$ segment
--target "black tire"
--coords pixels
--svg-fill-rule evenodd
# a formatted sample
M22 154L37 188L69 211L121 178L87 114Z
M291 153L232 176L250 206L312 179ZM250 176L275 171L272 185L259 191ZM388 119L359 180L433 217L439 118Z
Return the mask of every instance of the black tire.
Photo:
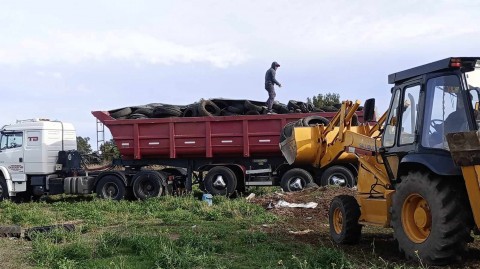
M440 178L415 172L403 177L401 182L397 187L392 202L392 214L391 225L393 229L395 238L398 242L399 250L404 253L407 259L419 259L425 263L435 265L444 265L461 260L466 252L472 226L469 205L464 199L467 195L463 181L457 185L454 178ZM425 221L418 224L414 217L419 215L423 217Z
M263 109L262 106L259 106L254 104L250 101L249 100L245 100L244 106L245 108L245 110L250 111L256 111L260 113Z
M276 113L281 114L285 114L289 113L289 110L287 106L283 104L273 104L272 108Z
M232 170L227 167L223 166L216 166L208 171L208 172L204 179L204 185L206 192L215 195L219 195L228 196L232 195L235 191L237 186L237 179L235 174Z
M116 118L123 117L127 116L132 113L132 109L130 107L126 107L126 108L117 109L115 110L109 111L111 117Z
M250 110L246 112L245 115L260 115L260 112L255 110Z
M181 189L185 189L186 187L187 170L184 168L168 167L170 168L165 168L161 170L162 172L166 174L166 178L167 177L171 175L175 177L172 182L166 182L166 184L165 195L169 195L180 194L179 191Z
M149 117L143 114L134 113L132 114L131 114L126 118L131 119L144 119Z
M8 188L5 178L2 176L0 176L0 201L1 201L9 199Z
M239 114L231 112L225 109L221 111L220 115L223 116L238 116Z
M303 126L314 126L318 124L328 125L330 121L324 117L313 115L314 116L310 116L303 118L302 122L303 124Z
M210 100L216 105L220 108L220 110L226 109L229 106L227 102L222 100Z
M351 121L351 126L358 126L359 124L358 117L359 116L355 113L352 118Z
M236 114L243 114L244 111L243 104L240 108L240 105L236 105L238 106L229 106L225 109L229 112Z
M133 178L133 192L136 198L141 200L145 200L151 198L161 196L163 193L163 188L165 184L165 177L157 171L139 171Z
M125 183L122 180L115 176L111 175L108 175L102 178L101 178L97 184L96 189L97 196L103 199L107 199L118 200L124 199L126 191L125 187Z
M309 184L313 182L313 178L311 174L307 171L303 169L299 168L293 168L285 173L282 177L281 180L280 185L285 192L288 192L299 191L303 189Z
M344 187L348 187L350 188L355 186L356 184L356 179L353 173L347 168L343 166L337 165L328 168L323 172L321 178L320 182L322 186L332 185Z
M287 107L289 110L296 111L297 109L301 109L300 108L297 104L297 101L293 100L290 100L287 105Z
M295 122L289 122L283 127L280 139L280 142L282 142L291 136L293 132Z
M198 116L198 106L196 105L190 105L183 111L182 116L183 117L194 117Z
M330 236L332 237L333 241L339 244L355 244L359 242L361 237L361 232L362 226L358 222L361 213L359 205L355 198L353 196L345 195L339 195L334 198L330 204L329 213Z
M176 117L181 116L182 113L180 108L178 106L168 105L163 105L165 106L161 106L155 107L155 108L153 112L153 117L161 118L164 117Z
M153 115L153 113L154 109L149 107L142 107L137 109L132 113L138 114L142 114L146 116L147 117L152 117Z
M202 100L199 105L198 108L198 114L201 116L216 116L220 115L221 109L211 101L209 100Z

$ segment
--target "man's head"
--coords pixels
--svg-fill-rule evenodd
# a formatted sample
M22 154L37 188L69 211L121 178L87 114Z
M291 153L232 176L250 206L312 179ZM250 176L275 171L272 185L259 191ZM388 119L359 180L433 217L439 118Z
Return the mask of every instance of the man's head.
M274 61L274 63L273 61L271 67L275 69L278 69L276 68L280 67L280 63L279 65L278 63Z

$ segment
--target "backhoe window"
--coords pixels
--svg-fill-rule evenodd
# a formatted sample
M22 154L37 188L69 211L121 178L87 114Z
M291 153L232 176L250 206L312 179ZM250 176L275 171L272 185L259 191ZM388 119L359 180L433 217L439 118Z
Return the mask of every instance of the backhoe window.
M383 140L383 146L386 147L390 147L394 145L395 138L396 132L396 126L398 119L398 107L399 103L400 91L396 90L392 104L387 121L386 122L384 135Z
M23 141L23 133L21 132L17 132L13 133L4 133L1 135L0 148L2 150L13 148L22 147Z
M414 142L415 138L416 124L419 94L420 94L420 87L421 86L417 85L412 87L408 87L405 91L402 110L401 109L402 117L402 121L400 137L400 144L410 144Z
M469 72L465 74L472 103L472 107L474 111L474 114L477 125L477 129L479 129L480 131L480 68L475 68L474 71Z
M422 138L422 145L425 147L448 149L448 147L445 136L448 133L465 131L468 130L468 125L465 106L461 92L461 86L459 78L454 75L431 78L427 83L427 94L425 110L424 124Z

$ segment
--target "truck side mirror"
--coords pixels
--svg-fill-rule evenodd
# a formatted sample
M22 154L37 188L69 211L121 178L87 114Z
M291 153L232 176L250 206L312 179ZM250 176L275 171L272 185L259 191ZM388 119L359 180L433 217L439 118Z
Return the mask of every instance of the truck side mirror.
M373 98L369 99L367 99L364 104L363 111L363 115L364 123L369 122L376 120L375 117L375 99Z

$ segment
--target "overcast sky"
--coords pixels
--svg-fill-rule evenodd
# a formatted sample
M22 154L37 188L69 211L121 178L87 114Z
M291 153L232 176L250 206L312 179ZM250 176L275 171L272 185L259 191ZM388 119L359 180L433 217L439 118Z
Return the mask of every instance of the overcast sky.
M4 125L19 119L44 117L71 122L77 127L77 134L96 140L94 110L108 110L121 107L157 102L161 103L188 104L203 98L215 97L266 100L267 94L263 86L265 72L274 60L281 64L276 77L284 86L277 91L277 100L286 104L291 99L303 101L319 93L337 92L344 99L356 99L377 98L378 109L385 110L391 94L386 75L411 67L451 56L479 56L480 38L480 1L412 1L323 1L317 0L287 1L277 0L247 1L215 1L211 0L183 1L119 1L86 0L78 1L1 1L0 16L0 56L1 118Z

